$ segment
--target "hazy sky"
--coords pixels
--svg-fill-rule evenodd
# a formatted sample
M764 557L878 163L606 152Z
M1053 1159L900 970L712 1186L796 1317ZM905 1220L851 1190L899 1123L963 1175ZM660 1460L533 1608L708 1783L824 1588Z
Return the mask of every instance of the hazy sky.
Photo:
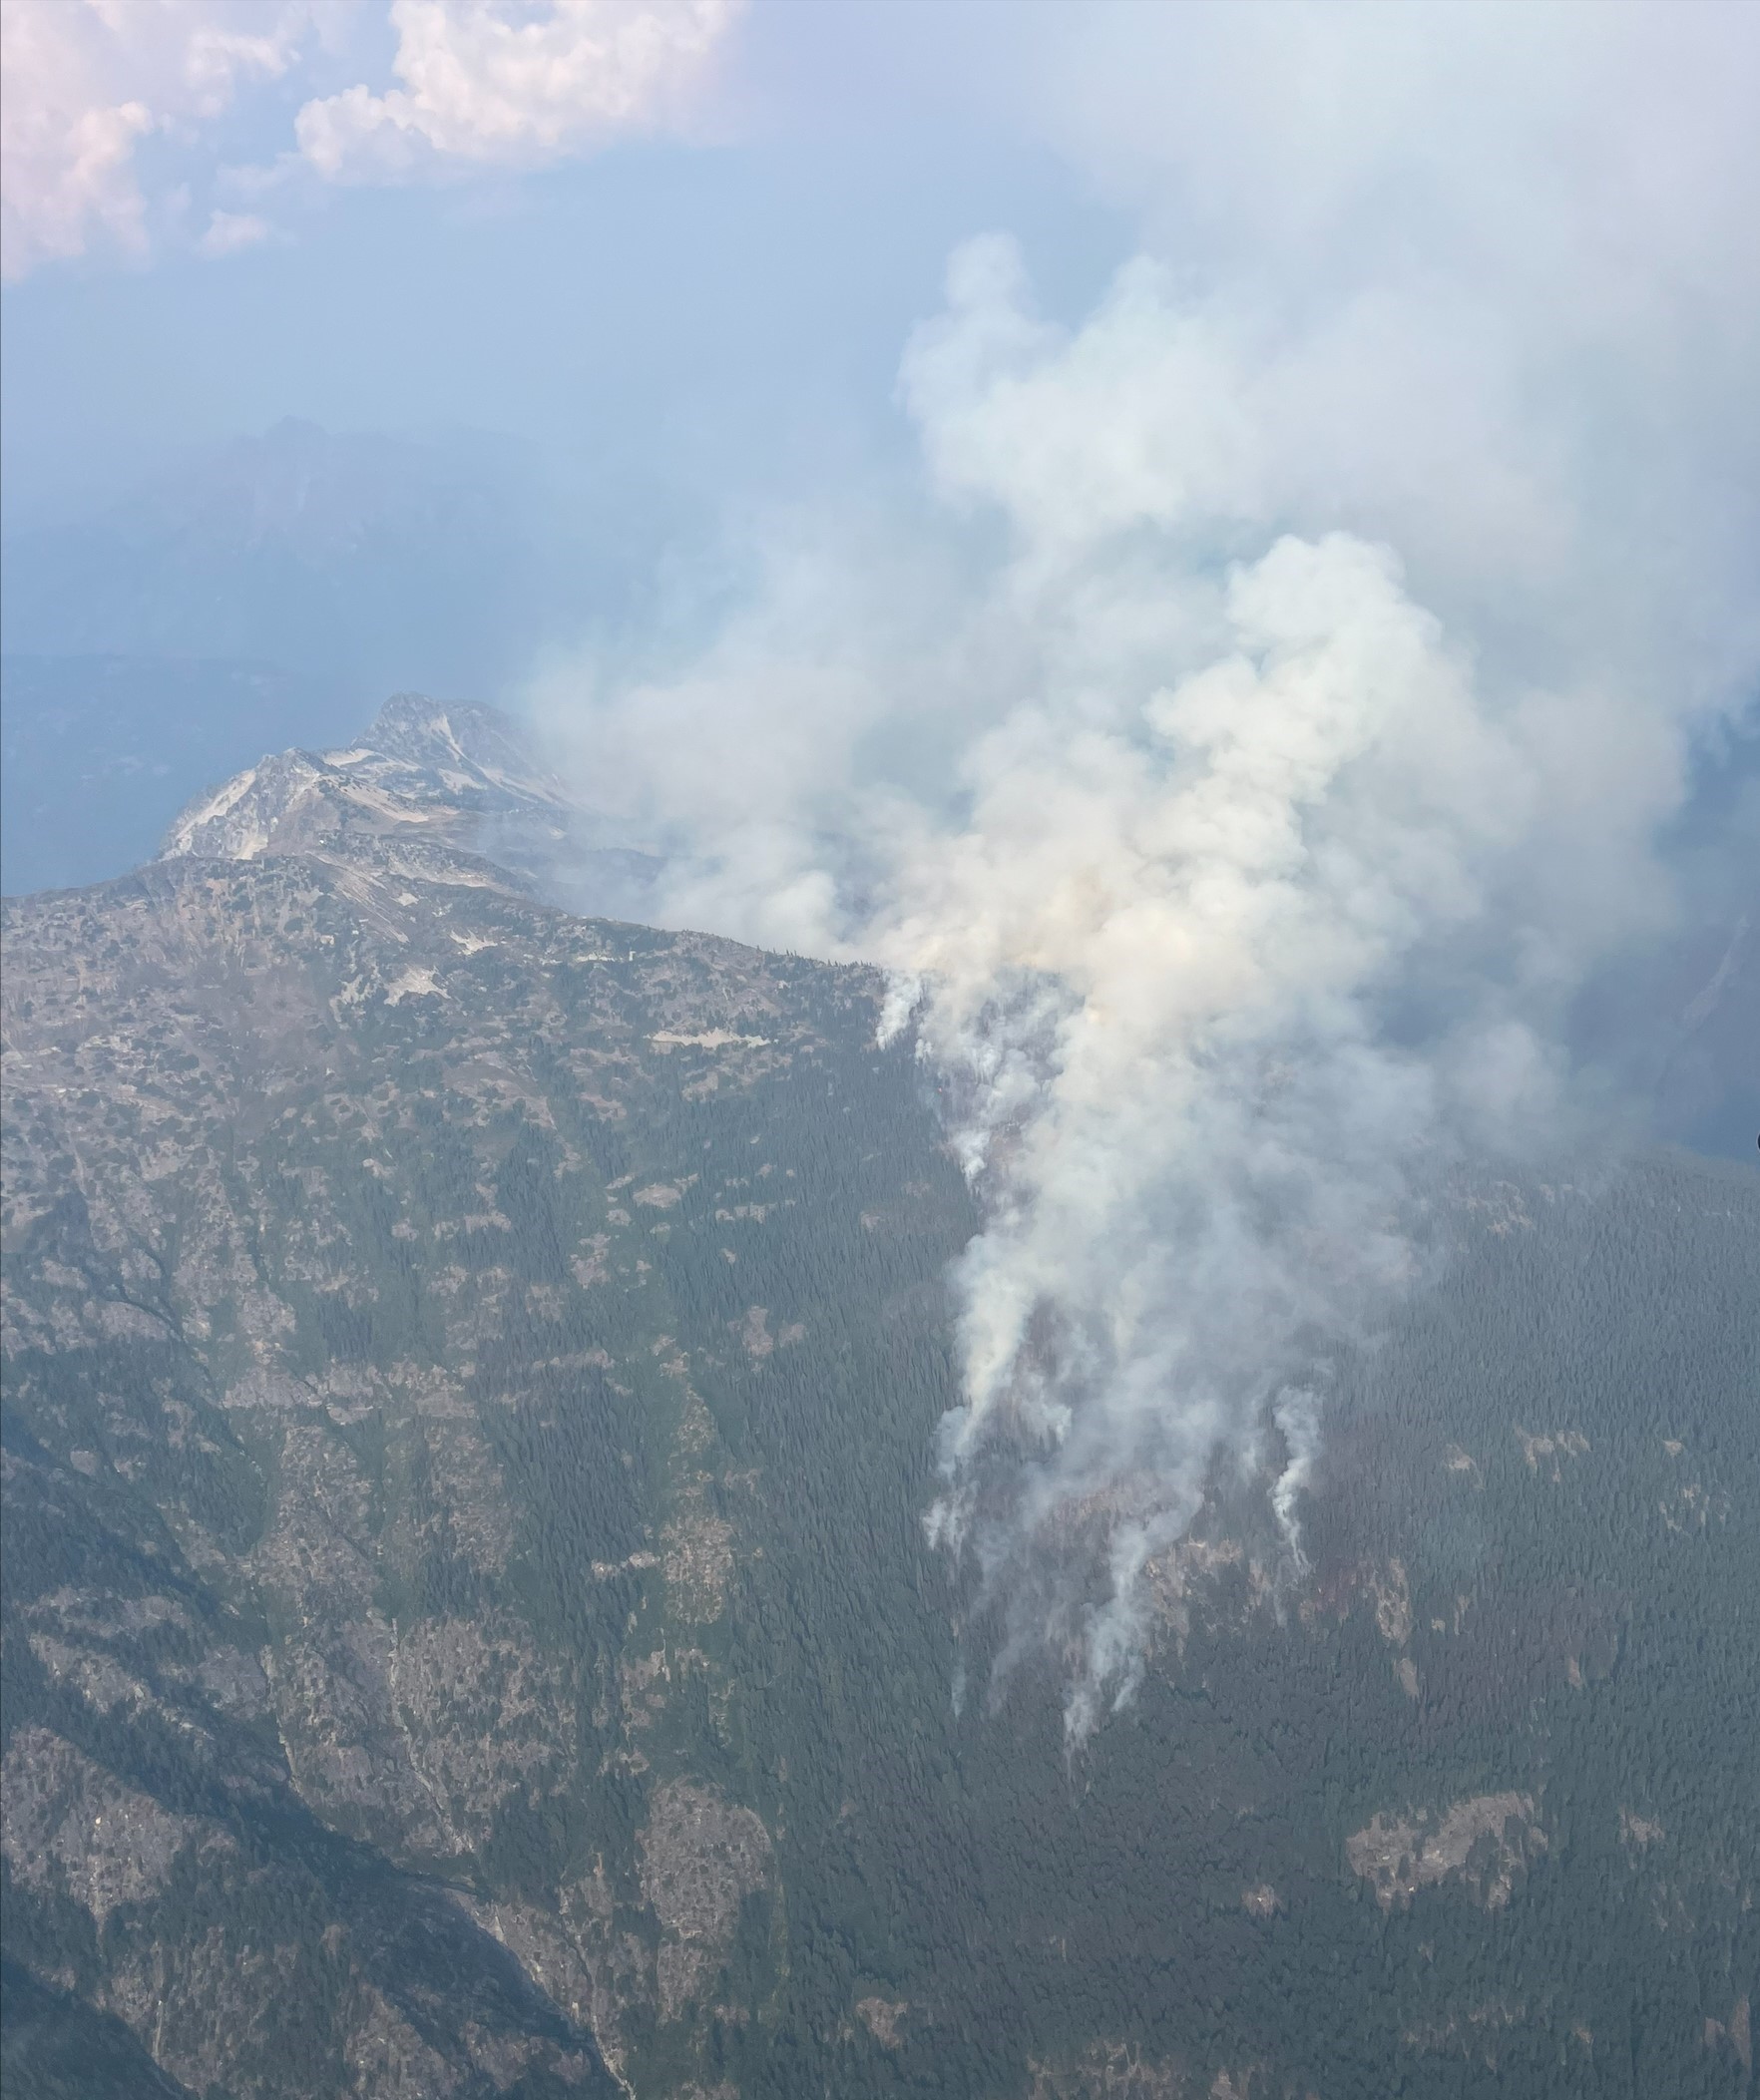
M1592 505L1599 535L1658 530L1701 588L1722 593L1754 548L1757 127L1760 17L1744 6L1146 6L740 0L13 0L6 10L4 387L10 524L133 473L166 450L302 416L338 429L491 429L535 440L577 484L678 483L718 506L752 493L848 486L881 454L911 467L913 440L894 391L901 353L960 241L995 230L1019 240L1041 312L1076 323L1128 255L1149 252L1287 374L1285 420L1340 521L1396 534L1408 561L1460 560L1472 533L1549 564Z
M331 181L295 152L299 109L356 77L386 86L396 40L382 0L339 10L217 0L99 10L80 0L24 0L7 10L8 249L4 374L10 488L31 511L60 485L125 475L163 449L303 416L335 428L489 428L579 451L584 474L603 456L723 493L841 471L849 449L888 441L897 356L912 322L935 302L948 250L971 232L1003 224L1024 234L1051 286L1079 306L1130 246L1132 213L1107 205L1036 131L983 90L985 24L944 6L584 9L556 37L560 50L589 39L598 17L703 17L704 52L676 66L688 95L640 94L622 115L585 119L553 144L533 135L427 150L427 164ZM22 138L37 78L63 129L139 101L156 116L114 167L82 177ZM229 89L195 90L187 80L202 35L283 24L283 73L237 61ZM470 20L488 10L455 5L393 13ZM103 31L101 13L140 25L132 41ZM84 39L62 28L90 13Z

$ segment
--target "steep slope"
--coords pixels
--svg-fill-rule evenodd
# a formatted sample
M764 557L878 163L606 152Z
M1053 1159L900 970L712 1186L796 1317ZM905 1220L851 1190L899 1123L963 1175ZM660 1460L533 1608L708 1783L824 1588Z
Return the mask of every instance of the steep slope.
M346 747L321 754L292 750L269 756L191 802L171 824L159 857L246 860L290 852L345 859L376 841L399 839L427 848L490 852L502 874L578 903L581 897L639 899L659 864L651 855L602 842L602 823L551 773L519 724L498 710L405 693L388 700L368 730Z
M388 701L367 733L350 747L318 756L293 750L267 758L186 807L170 828L160 856L244 860L345 840L351 833L385 837L416 828L452 843L467 844L476 825L486 818L560 818L574 809L565 790L542 769L506 717L487 707L438 704L419 694L398 694Z
M923 1532L937 1421L957 1389L943 1278L976 1221L908 1046L877 1050L872 974L563 914L467 847L470 797L506 792L449 713L450 758L411 702L406 746L395 718L234 841L248 858L173 857L121 882L6 907L5 1878L9 2087L132 2091L131 2050L189 2092L787 2094L1737 2094L1751 2090L1760 1775L1743 1715L1758 1710L1760 1206L1749 1171L1660 1155L1584 1186L1463 1182L1448 1217L1454 1255L1386 1338L1332 1364L1327 1454L1302 1512L1311 1567L1300 1582L1221 1481L1191 1537L1157 1567L1155 1648L1138 1701L1067 1765L1052 1658L986 1691L994 1632Z
M939 1277L962 1199L918 1109L909 1061L872 1051L875 986L859 973L791 966L719 943L584 924L532 905L484 864L360 837L348 862L166 863L129 882L21 907L8 927L10 1399L8 1868L48 1975L142 2025L161 1975L174 2008L156 2043L185 2083L271 2081L301 2058L272 2033L224 2064L181 2038L179 2020L250 2036L247 1937L268 1931L298 1994L367 1993L337 2012L331 2074L378 2047L388 1987L328 1948L351 1924L358 1846L402 1870L373 1899L432 1908L431 1873L456 1888L452 1939L499 1930L526 1949L582 2028L679 2019L775 1900L770 1828L736 1797L756 1784L771 1826L781 1822L772 1771L733 1791L740 1723L724 1623L755 1529L813 1483L752 1463L744 1420L765 1385L821 1400L858 1356L891 1365L922 1398L890 1457L908 1469L944 1392L899 1304ZM905 1120L905 1139L856 1169L843 1157L852 1061L870 1100ZM893 1286L859 1309L836 1303L836 1278L861 1265ZM735 2005L776 1968L760 1921ZM132 1835L114 1860L86 1832L119 1820ZM218 1982L216 1932L234 1955L239 1996Z

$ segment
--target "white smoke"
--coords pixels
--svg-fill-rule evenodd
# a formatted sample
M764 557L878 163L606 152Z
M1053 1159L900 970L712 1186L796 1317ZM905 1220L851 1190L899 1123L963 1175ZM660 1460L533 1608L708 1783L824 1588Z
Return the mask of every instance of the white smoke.
M1147 1643L1151 1576L1220 1480L1255 1480L1293 1572L1304 1567L1300 1499L1318 1454L1328 1354L1382 1317L1423 1259L1426 1199L1451 1161L1491 1145L1533 1156L1575 1112L1560 1021L1586 971L1671 909L1649 842L1678 799L1690 734L1736 694L1760 655L1739 592L1728 493L1694 494L1696 436L1645 425L1646 490L1535 436L1533 375L1561 384L1560 336L1533 312L1486 353L1448 324L1485 306L1487 282L1401 283L1381 309L1355 285L1331 308L1306 285L1297 313L1241 279L1202 284L1141 256L1074 331L1039 318L1014 244L992 236L953 257L946 308L909 343L900 394L920 439L931 509L896 532L821 519L774 535L751 602L683 671L633 681L575 664L545 698L628 837L669 855L654 915L812 953L868 956L892 972L885 1029L914 1025L986 1221L956 1269L964 1402L944 1423L934 1535L975 1557L1006 1626L1001 1663L1048 1639L1067 1667L1072 1741L1132 1694ZM1647 288L1616 316L1652 370L1666 295ZM1613 335L1587 361L1603 403L1626 398ZM1643 520L1666 498L1668 543L1649 558ZM1711 368L1732 370L1728 330L1706 337ZM1414 584L1387 536L1413 546Z
M998 1446L1021 1457L1022 1476L976 1541L999 1595L1033 1587L1019 1562L1066 1535L1073 1509L1105 1541L1106 1585L1073 1634L1072 1729L1085 1734L1105 1699L1129 1695L1141 1650L1139 1574L1196 1513L1220 1457L1244 1462L1285 1386L1382 1305L1409 1273L1415 1184L1461 1145L1557 1114L1556 1069L1544 1033L1552 988L1528 982L1532 931L1512 909L1510 865L1532 828L1537 769L1403 587L1388 552L1339 534L1315 543L1287 537L1228 575L1220 594L1227 652L1167 684L1035 696L980 739L967 762L972 801L962 824L918 833L868 934L871 949L920 986L919 1043L957 1087L959 1141L988 1217L958 1268L966 1404L944 1425L940 1536L967 1536ZM1312 1414L1285 1403L1279 1421L1290 1454L1274 1503L1294 1549L1294 1496L1311 1454Z

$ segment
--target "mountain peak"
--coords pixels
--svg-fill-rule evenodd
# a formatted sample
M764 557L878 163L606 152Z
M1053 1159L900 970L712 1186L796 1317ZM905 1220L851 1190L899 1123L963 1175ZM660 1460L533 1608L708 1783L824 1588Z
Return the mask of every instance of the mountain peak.
M483 819L509 819L555 823L580 809L565 787L548 771L523 726L509 715L482 704L436 701L418 692L392 695L365 734L346 747L316 754L293 749L264 759L190 803L170 827L158 857L249 860L284 852L334 851L348 842L415 831L435 843L471 851Z
M491 785L520 797L561 806L570 803L567 791L548 774L523 724L500 709L478 703L437 701L422 693L407 690L390 696L356 747L389 764L429 771L478 789Z

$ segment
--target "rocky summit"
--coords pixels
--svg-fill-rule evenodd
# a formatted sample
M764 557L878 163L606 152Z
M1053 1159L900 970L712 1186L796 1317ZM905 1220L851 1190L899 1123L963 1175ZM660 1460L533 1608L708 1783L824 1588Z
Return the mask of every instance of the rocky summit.
M1449 1198L1445 1258L1386 1333L1337 1356L1297 1574L1219 1480L1188 1535L1152 1567L1148 1665L1135 1697L1072 1757L1055 1652L999 1673L978 1570L929 1541L938 1421L960 1396L948 1270L980 1222L908 1040L879 1048L876 974L569 912L543 900L545 852L594 850L578 810L502 716L402 696L347 750L270 758L185 811L159 859L120 881L5 905L4 2045L8 2092L244 2097L619 2094L672 2100L911 2093L1020 2099L1750 2094L1759 1947L1760 1194L1747 1167L1655 1152L1546 1181L1461 1176Z

